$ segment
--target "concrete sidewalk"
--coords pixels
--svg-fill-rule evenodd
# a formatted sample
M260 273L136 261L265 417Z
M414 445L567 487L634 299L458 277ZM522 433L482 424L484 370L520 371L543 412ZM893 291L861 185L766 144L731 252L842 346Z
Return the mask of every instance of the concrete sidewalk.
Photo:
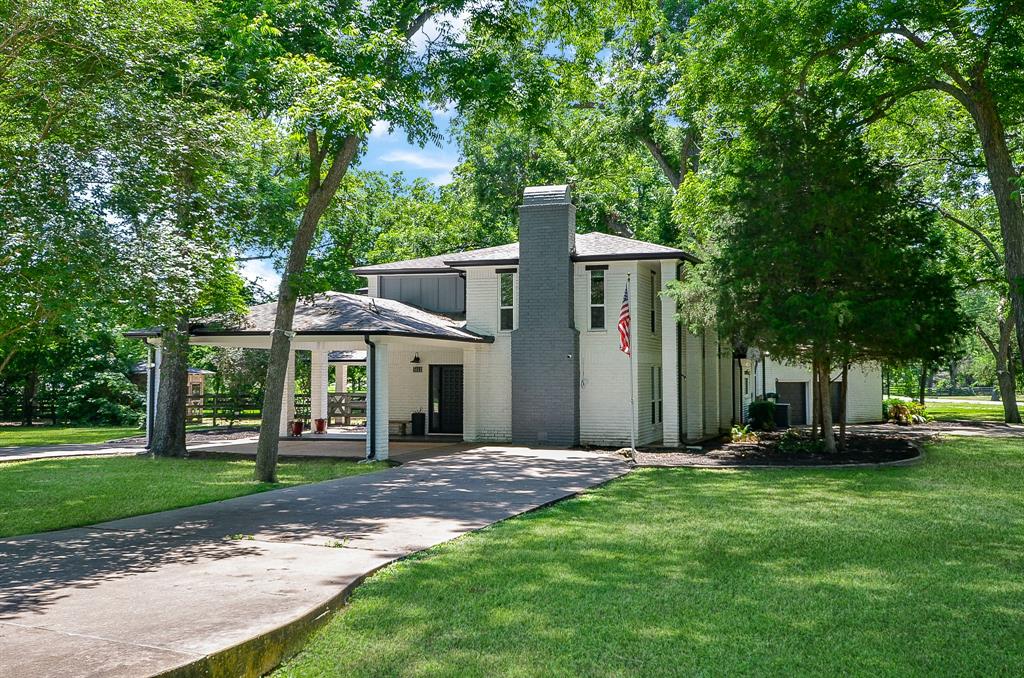
M126 443L109 442L105 443L84 443L37 446L16 446L0 447L0 462L21 461L54 458L104 456L139 454L146 452L144 446L134 443Z
M615 478L629 470L621 458L584 452L478 447L467 452L414 461L386 471L291 488L81 528L0 541L0 675L7 677L149 676L182 668L187 674L258 675L277 662L285 645L282 634L236 649L240 644L327 609L352 583L388 562Z

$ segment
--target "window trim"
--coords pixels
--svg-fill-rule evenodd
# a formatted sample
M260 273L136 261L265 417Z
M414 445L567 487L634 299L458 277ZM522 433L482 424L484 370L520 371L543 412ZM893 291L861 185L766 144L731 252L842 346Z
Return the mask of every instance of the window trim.
M658 294L658 272L651 270L651 277L651 334L657 334L657 326Z
M516 277L517 273L515 269L499 269L497 272L498 277L497 296L497 331L506 333L514 331L516 327L516 317L515 307L516 295L515 291L516 285ZM510 305L503 305L503 286L506 275L510 281L512 301ZM511 327L506 328L502 327L503 313L506 310L510 310L512 316Z
M662 365L651 365L651 425L657 425L663 423L663 396Z
M588 280L588 331L593 332L607 332L607 277L606 275L607 267L595 267L586 267L589 273ZM593 303L594 282L596 276L599 276L601 281L601 297L602 303L598 304ZM601 317L602 321L600 327L594 327L594 309L601 308Z

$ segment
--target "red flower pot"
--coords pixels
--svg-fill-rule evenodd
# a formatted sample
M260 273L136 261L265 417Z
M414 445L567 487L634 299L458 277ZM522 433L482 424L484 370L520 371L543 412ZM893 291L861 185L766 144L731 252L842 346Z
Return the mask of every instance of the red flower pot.
M293 420L291 423L291 435L294 437L301 437L303 430L303 420Z
M326 419L318 418L314 420L315 426L315 434L322 434L326 433L326 429L327 423Z

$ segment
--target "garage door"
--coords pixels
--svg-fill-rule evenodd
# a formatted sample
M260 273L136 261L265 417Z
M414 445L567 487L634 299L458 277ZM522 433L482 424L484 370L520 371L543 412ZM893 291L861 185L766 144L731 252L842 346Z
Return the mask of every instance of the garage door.
M783 382L779 381L776 390L778 397L779 403L789 403L790 421L791 425L807 425L807 419L806 412L807 384L804 382Z

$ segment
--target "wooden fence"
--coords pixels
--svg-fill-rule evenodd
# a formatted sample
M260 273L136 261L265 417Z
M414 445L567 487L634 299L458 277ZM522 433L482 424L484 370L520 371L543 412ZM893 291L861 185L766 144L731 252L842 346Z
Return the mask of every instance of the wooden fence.
M202 396L189 396L186 407L186 417L189 422L198 423L210 420L213 425L260 419L262 414L262 398L248 395L220 394L207 393ZM329 424L351 425L356 420L364 420L366 415L366 393L328 393L328 414ZM296 393L295 398L296 418L310 423L311 400L309 393Z

